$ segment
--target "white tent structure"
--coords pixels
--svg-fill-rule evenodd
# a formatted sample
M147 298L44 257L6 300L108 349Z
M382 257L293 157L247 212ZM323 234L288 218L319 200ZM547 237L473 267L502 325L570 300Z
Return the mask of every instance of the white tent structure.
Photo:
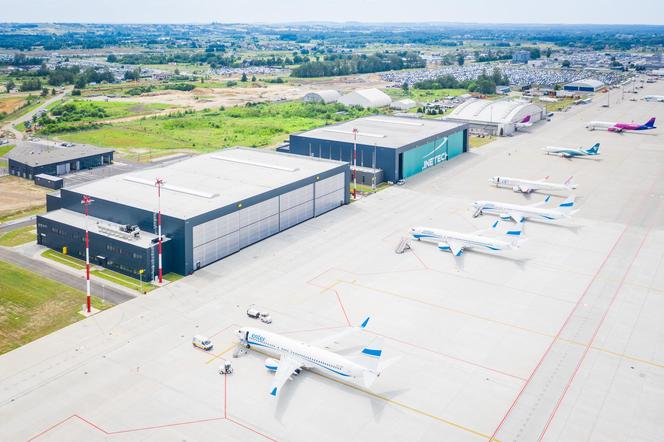
M302 100L306 103L325 103L325 104L337 102L341 95L337 90L321 90L307 93Z
M411 109L417 106L417 104L414 100L410 99L403 99L391 103L390 108L398 110L402 110L402 111Z
M369 89L356 90L341 97L338 102L347 106L357 106L365 108L376 108L388 106L391 104L392 100L388 95L377 89L373 88Z
M512 135L517 129L516 125L526 117L530 115L530 122L535 122L544 118L545 112L543 108L528 101L520 100L500 100L496 101L481 99L471 99L463 103L457 107L444 119L450 121L470 124L471 128L475 131L501 136Z

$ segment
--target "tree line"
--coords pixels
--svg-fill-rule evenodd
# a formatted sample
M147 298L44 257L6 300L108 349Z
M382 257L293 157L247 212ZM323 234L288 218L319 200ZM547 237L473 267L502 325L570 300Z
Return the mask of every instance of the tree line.
M418 54L411 52L389 53L385 52L371 55L362 54L360 55L345 55L337 54L327 57L322 61L312 61L304 63L292 70L291 76L303 78L337 76L364 73L368 73L417 68L422 68L426 66L425 62Z
M484 71L476 80L458 80L451 75L445 75L432 80L425 80L415 83L413 87L417 89L427 90L442 89L466 89L472 92L477 92L483 94L495 94L497 85L509 85L509 80L498 68L494 68L492 73L488 74Z

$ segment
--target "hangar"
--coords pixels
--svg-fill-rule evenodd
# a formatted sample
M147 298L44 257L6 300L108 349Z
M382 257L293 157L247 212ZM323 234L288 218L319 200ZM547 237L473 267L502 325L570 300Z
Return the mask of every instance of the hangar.
M580 80L573 82L564 85L563 89L567 91L591 92L595 92L605 86L601 81L591 78Z
M338 91L334 90L320 90L322 91L308 92L303 98L304 103L322 103L326 104L333 103L337 102L341 95Z
M288 151L294 154L334 159L352 163L354 146L354 130L357 130L357 165L361 167L371 167L382 170L385 180L394 182L408 178L428 168L452 158L468 150L467 125L458 123L427 119L374 115L330 126L314 129L303 133L291 135Z
M347 106L358 106L364 108L377 108L389 106L392 101L388 94L374 88L369 89L356 90L345 95L338 99L338 102Z
M45 145L28 142L21 142L4 156L8 159L9 174L29 179L33 179L35 175L44 174L56 176L63 175L73 171L87 169L112 164L114 149L85 145Z
M155 184L157 178L165 180L161 190L162 231L166 240L163 246L163 270L185 275L261 240L347 203L349 195L349 165L344 163L246 148L231 148L158 167L117 175L71 188L65 188L47 198L47 214L37 216L38 243L59 250L66 246L68 253L81 257L85 256L83 236L85 218L81 201L84 194L95 200L89 207L91 262L137 278L141 269L149 279L155 277L157 216L158 199Z
M521 122L525 117L530 116L530 122L536 122L544 118L545 110L541 107L524 100L502 100L470 99L456 107L444 120L449 122L466 123L474 131L492 135L504 136L513 134L517 129L517 123Z

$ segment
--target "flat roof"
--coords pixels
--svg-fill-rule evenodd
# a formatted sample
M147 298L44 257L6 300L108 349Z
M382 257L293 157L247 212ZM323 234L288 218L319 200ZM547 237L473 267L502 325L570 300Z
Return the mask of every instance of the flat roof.
M40 178L45 179L51 181L63 181L63 178L61 177L51 175L42 173L40 174L35 175L35 178Z
M30 142L19 142L5 157L14 161L34 167L76 160L82 158L114 152L113 148L103 148L95 146L82 144L75 144L70 147L65 147L55 143L45 144Z
M88 229L90 233L94 233L143 248L149 248L157 238L155 234L141 230L138 238L129 238L122 235L109 234L108 232L113 230L120 225L91 216L88 216ZM39 217L72 226L81 229L85 229L85 215L81 213L72 211L65 209L59 209L38 215ZM163 242L169 239L164 238Z
M338 124L315 129L294 135L300 137L315 138L330 141L351 143L354 141L353 128L358 130L357 142L364 145L374 145L387 148L399 148L433 136L447 134L461 129L464 124L439 120L421 119L380 115L374 115L345 122Z
M83 184L69 190L96 198L116 202L132 207L153 211L157 209L157 192L154 184L157 177L164 180L161 197L161 209L163 214L182 219L187 219L264 193L342 166L347 163L331 160L318 159L272 151L235 147L189 158L181 161L126 173Z

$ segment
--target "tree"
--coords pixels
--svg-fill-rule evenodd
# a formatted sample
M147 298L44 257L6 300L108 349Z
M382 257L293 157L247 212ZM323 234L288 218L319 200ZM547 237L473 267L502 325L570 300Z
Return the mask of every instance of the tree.
M459 66L463 66L465 61L465 58L463 54L459 54L457 57L457 62Z
M46 97L48 94L49 93L48 88L44 87L43 89L42 87L41 95L42 97Z
M56 95L56 91L55 88L52 88L51 91L51 95L55 96Z
M7 93L9 93L14 89L16 88L16 85L13 80L10 79L6 84L5 86Z
M180 71L179 68L177 68L174 70L174 74L177 76L180 75Z
M82 89L86 87L87 83L85 77L83 76L79 76L76 81L75 83L75 87L78 89Z
M569 68L571 65L570 61L566 60L565 59L562 63L562 67L565 68Z
M547 47L545 54L547 58L550 58L551 54L552 56L552 51L550 47L548 49Z
M79 89L73 89L72 94L72 96L80 96L81 94L81 90Z
M257 80L257 79L255 75L252 75L251 81L254 82L258 81Z
M409 86L407 82L404 82L402 85L402 89L405 94L409 94Z
M116 55L112 54L111 54L107 56L107 62L110 63L116 63L118 60Z
M242 82L247 82L248 80L248 78L246 74L247 73L243 73L241 79Z

